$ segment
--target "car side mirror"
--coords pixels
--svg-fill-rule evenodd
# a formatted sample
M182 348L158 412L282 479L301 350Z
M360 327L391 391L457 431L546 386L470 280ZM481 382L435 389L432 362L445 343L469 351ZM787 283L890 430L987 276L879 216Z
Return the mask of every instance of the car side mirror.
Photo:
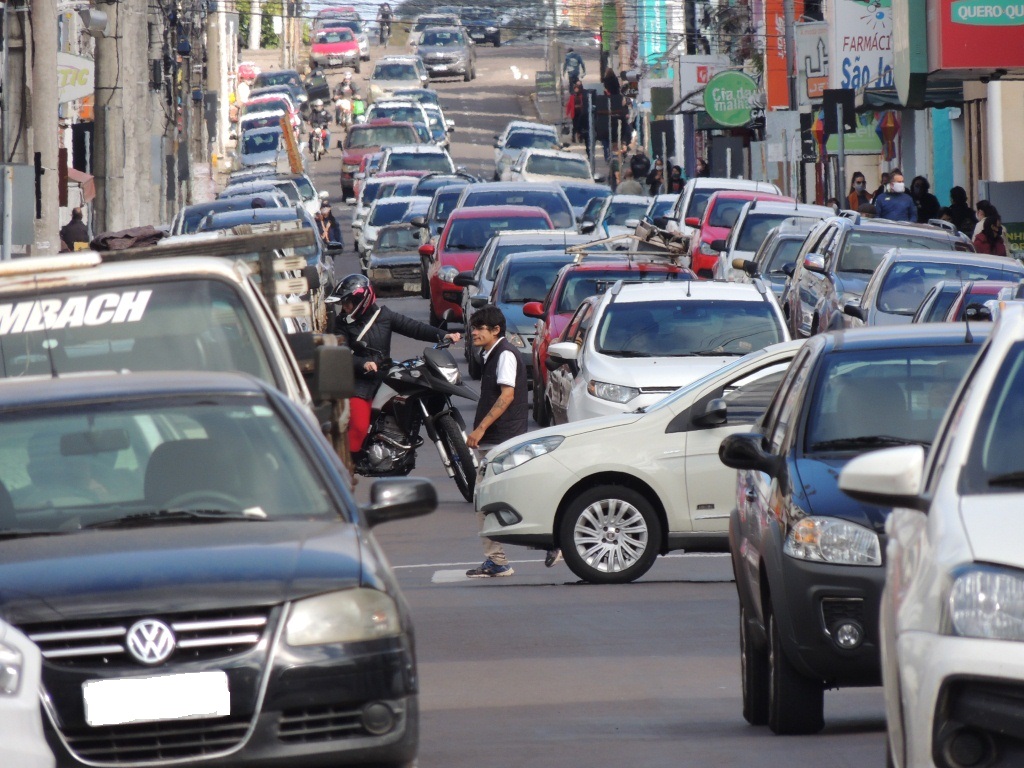
M717 239L712 241L710 245L711 249L720 252L727 250L727 243L725 239Z
M374 482L370 489L370 504L361 509L368 525L372 527L384 522L420 516L428 514L436 509L438 501L436 489L430 481L420 478L392 478Z
M654 226L660 229L666 229L668 226L670 220L669 217L663 216L658 216L653 219Z
M792 277L795 271L795 263L786 263L781 267L781 271L789 277Z
M751 277L756 279L760 274L756 262L747 259L735 258L732 262L732 267L735 269L741 270Z
M453 282L456 286L466 287L478 285L478 281L474 279L472 270L468 270L460 272L454 277Z
M843 313L847 316L855 318L864 321L866 320L865 313L859 304L851 301L846 304L843 308Z
M543 305L541 301L531 301L525 303L522 308L522 311L525 316L540 319L544 318Z
M309 292L314 293L320 290L321 284L319 273L316 266L308 265L302 269L303 276L307 282Z
M314 371L311 394L317 402L347 399L355 395L354 367L351 350L343 346L317 346L314 352Z
M433 244L428 243L421 245L418 249L418 254L423 257L429 258L433 256L435 252L435 248Z
M929 504L921 495L926 451L921 445L893 447L869 452L850 460L840 473L838 484L840 489L849 496L861 502L888 507L904 507L927 511Z
M581 234L589 234L593 232L596 228L596 223L592 221L587 221L580 224L579 230Z
M984 304L972 303L965 308L964 316L967 321L982 321L987 322L993 320L991 309Z
M489 296L478 294L470 297L470 305L475 309L479 309L485 306L489 303Z
M421 216L416 216L410 219L409 223L416 227L421 228L427 228L427 222L425 216L419 215Z
M702 415L698 416L694 419L694 424L701 427L712 427L724 425L727 421L727 404L725 400L721 398L714 398L708 402Z
M818 274L826 275L825 260L822 255L815 253L809 253L804 257L803 266L807 271Z
M698 227L700 224L700 219L697 217L686 217L684 221L685 225L692 228Z
M362 180L366 178L366 174L363 172L356 172L353 176L353 178L358 180Z
M549 358L558 358L561 364L565 362L578 360L579 354L579 348L575 342L560 342L552 344L548 347L548 354Z
M765 437L759 433L739 433L725 437L719 448L719 457L723 464L731 468L741 470L757 470L773 476L778 474L782 464L782 459L766 452L763 446Z

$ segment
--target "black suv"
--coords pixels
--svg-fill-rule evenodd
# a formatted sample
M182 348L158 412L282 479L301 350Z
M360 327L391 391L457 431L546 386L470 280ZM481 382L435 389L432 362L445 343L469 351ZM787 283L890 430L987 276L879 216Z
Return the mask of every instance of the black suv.
M858 214L826 218L808 235L796 260L795 269L783 292L781 302L793 338L809 337L820 332L843 329L843 309L845 304L860 297L869 279L887 251L895 247L920 249L974 251L971 240L951 226L894 222L888 220L863 218Z
M501 30L500 23L496 15L490 12L474 13L468 19L464 12L462 18L463 24L466 28L471 39L478 43L488 43L496 47L501 46Z
M973 336L956 327L933 325L912 328L880 327L817 335L802 347L753 433L729 435L722 443L718 454L725 465L738 469L737 507L730 515L729 542L740 606L741 680L744 718L753 725L767 724L777 734L817 733L823 726L823 693L826 688L880 685L878 614L884 578L885 520L890 510L856 502L837 488L840 469L856 455L887 445L930 444L958 383L977 352L986 330L979 328Z

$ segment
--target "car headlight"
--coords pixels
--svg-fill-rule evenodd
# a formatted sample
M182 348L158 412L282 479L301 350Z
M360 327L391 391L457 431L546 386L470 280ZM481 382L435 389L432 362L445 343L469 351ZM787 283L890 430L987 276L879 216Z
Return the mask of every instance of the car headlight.
M623 404L628 402L637 397L641 393L638 388L592 380L588 382L587 389L588 393L597 398Z
M0 642L0 696L12 696L17 694L20 688L24 661L22 653L13 647Z
M718 256L719 252L715 250L711 247L710 243L704 242L700 243L699 251L701 255L708 256Z
M882 565L880 544L877 534L873 531L857 524L835 518L810 516L802 519L791 528L784 545L784 553L797 559L843 565L878 566Z
M342 170L346 172L356 172L359 170L359 166L358 162L353 164L342 164Z
M321 595L298 601L292 607L285 630L285 642L291 646L305 646L364 641L401 635L402 629L398 607L391 597L376 589L356 588Z
M487 32L492 33L498 31L497 27L489 26L485 28Z
M506 339L514 346L521 349L526 347L526 343L522 337L518 334L511 331L506 331Z
M565 439L561 436L551 436L536 439L521 443L495 456L488 464L496 475L521 465L535 458L551 452L557 448Z
M447 266L441 268L438 272L438 277L440 281L453 284L456 277L459 273L458 269L452 266Z
M1024 574L1003 569L972 567L955 576L949 598L949 606L953 632L960 636L978 638L1017 641L1024 641Z

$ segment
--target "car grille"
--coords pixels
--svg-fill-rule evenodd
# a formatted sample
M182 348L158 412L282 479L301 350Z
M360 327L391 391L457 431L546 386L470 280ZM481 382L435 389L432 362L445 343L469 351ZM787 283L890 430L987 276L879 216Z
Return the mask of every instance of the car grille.
M832 628L841 620L855 620L864 627L864 600L859 598L822 598L821 603L821 609L823 624L826 633L830 633Z
M165 622L175 634L175 648L171 661L190 661L214 659L245 652L258 644L267 628L270 610L266 607L259 608L127 617L110 620L68 621L58 623L23 627L23 631L39 646L43 656L49 663L60 666L103 666L112 657L124 656L128 660L126 637L129 629L140 618L154 618Z
M390 268L393 279L401 279L405 280L418 279L421 277L421 266L395 266Z
M361 709L345 707L319 707L315 708L288 710L282 712L279 722L279 738L286 742L309 742L324 741L368 735L361 723Z
M244 739L250 724L249 718L217 718L210 719L143 724L136 724L62 731L70 749L81 761L111 765L131 764L159 760L189 759L224 752L236 746Z

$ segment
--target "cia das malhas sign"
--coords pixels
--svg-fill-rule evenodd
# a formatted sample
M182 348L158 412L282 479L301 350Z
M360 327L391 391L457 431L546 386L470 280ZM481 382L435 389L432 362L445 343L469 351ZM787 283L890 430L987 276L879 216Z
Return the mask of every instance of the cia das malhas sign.
M714 75L708 82L704 91L704 101L705 109L712 120L723 127L739 127L749 124L752 118L751 110L755 107L755 97L761 92L756 80L741 72L735 71L727 71Z

